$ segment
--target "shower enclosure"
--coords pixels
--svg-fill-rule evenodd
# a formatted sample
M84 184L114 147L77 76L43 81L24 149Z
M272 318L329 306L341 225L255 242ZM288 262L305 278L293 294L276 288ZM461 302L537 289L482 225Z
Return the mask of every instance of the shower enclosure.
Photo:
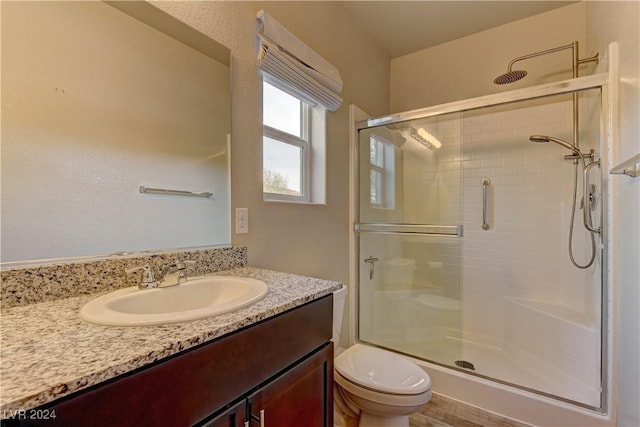
M358 204L355 227L358 259L357 336L358 340L473 375L594 410L605 411L606 402L607 226L607 137L607 79L603 74L417 110L361 122L358 127ZM573 94L577 95L581 118L579 152L584 154L586 169L573 167L579 155L561 142L573 140ZM582 220L588 217L595 232L588 231ZM594 262L586 267L595 249ZM572 192L576 192L575 212Z

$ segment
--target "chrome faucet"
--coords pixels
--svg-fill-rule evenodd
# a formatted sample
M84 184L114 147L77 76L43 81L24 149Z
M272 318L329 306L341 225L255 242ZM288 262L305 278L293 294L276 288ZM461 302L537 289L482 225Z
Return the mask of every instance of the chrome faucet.
M184 282L187 278L186 272L187 264L195 264L195 261L189 260L182 261L180 260L175 260L163 266L161 270L161 276L160 287L173 286Z
M182 283L187 280L186 269L188 264L195 264L195 261L191 260L175 260L162 266L159 280L157 279L153 268L148 264L125 269L125 273L132 273L137 271L141 271L140 280L138 286L139 289L151 289L172 286Z
M126 273L132 273L137 271L141 271L140 280L138 286L139 289L146 289L159 288L160 282L155 279L154 272L152 268L148 263L143 265L134 267L126 269L125 270Z

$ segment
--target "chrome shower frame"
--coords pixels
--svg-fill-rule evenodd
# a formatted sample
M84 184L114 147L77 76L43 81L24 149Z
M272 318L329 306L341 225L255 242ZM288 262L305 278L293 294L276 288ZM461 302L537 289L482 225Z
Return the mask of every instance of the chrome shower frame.
M521 101L538 99L565 94L572 94L593 89L600 90L601 96L600 108L601 112L600 163L603 170L608 170L612 159L612 146L616 136L610 124L615 122L615 97L617 92L616 72L606 73L601 73L492 94L373 118L356 122L354 127L356 131L419 119L495 106L511 104ZM584 405L556 396L523 387L516 386L492 378L484 377L500 384L504 384L551 398L557 401L588 409L600 414L608 412L611 405L610 382L613 377L613 355L611 314L613 310L612 294L613 272L609 266L613 265L612 255L614 251L611 240L614 229L610 223L613 189L607 174L602 174L601 183L604 193L601 205L601 232L598 236L601 242L597 245L601 267L601 374L602 398L599 406ZM355 284L360 282L359 260L360 254L354 243L353 261L355 265L353 279ZM354 318L355 322L353 333L355 341L358 342L359 308L356 302ZM354 186L358 185L358 165L354 165ZM610 49L609 64L617 64L617 56L612 55ZM474 376L479 375L447 366L451 370ZM357 242L359 232L354 223L354 238ZM355 289L354 301L358 301L359 289ZM358 210L355 206L354 217L359 218ZM584 155L589 158L589 154Z

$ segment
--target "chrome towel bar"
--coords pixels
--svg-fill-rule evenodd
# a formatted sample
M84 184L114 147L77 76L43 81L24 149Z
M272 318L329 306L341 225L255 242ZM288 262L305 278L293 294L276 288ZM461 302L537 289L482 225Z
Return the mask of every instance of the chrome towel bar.
M440 225L418 224L404 224L382 223L358 223L354 225L354 231L358 233L371 233L392 234L415 235L429 235L452 236L462 237L463 233L463 225Z
M640 163L640 154L637 154L626 161L616 166L610 170L610 174L624 174L634 178L640 176L640 171L639 167Z
M163 189L155 188L149 188L141 185L139 188L139 192L148 194L167 195L194 197L213 199L215 198L213 192L196 192L180 190Z

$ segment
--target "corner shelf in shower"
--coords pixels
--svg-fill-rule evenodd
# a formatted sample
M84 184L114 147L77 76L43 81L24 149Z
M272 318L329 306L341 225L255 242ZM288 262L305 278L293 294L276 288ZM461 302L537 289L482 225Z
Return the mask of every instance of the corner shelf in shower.
M623 174L635 178L640 176L640 171L639 167L640 163L640 154L637 154L626 161L616 166L610 170L610 174Z

